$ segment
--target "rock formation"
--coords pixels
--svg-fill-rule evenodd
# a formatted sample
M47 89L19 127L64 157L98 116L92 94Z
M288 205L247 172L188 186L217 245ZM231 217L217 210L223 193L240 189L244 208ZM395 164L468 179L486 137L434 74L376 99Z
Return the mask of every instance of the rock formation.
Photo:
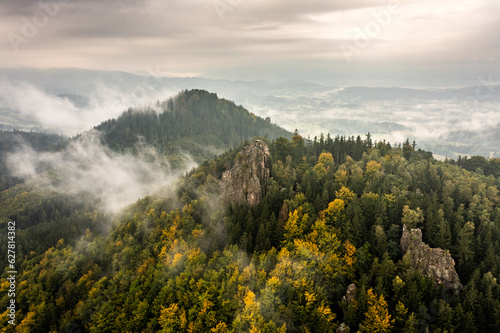
M337 327L336 332L337 333L350 333L350 328L344 323L342 323Z
M350 284L348 287L347 291L345 296L343 296L342 301L346 302L347 306L348 305L354 301L356 300L357 292L357 288L355 284Z
M222 198L225 202L232 203L246 203L251 206L258 204L261 200L265 193L266 186L270 177L270 156L269 149L266 143L260 140L254 140L251 144L242 149L237 155L233 168L224 172L219 183L219 190Z
M412 266L435 278L436 282L439 284L443 284L449 290L459 290L463 288L458 275L454 267L455 263L449 252L438 248L431 248L422 241L422 233L420 229L414 229L408 230L404 224L403 226L403 233L400 242L403 253L408 253L411 259Z

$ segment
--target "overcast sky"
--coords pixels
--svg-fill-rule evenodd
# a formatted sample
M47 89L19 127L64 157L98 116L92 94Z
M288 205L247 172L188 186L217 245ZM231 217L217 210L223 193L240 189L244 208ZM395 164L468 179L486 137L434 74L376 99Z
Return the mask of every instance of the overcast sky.
M419 76L433 78L441 76L453 79L493 75L494 81L500 81L500 0L403 0L396 2L373 0L165 0L2 0L0 7L0 67L71 67L93 69L116 70L138 73L150 70L172 76L201 76L214 78L283 80L290 79L326 80L330 78L343 76L387 78L394 76Z

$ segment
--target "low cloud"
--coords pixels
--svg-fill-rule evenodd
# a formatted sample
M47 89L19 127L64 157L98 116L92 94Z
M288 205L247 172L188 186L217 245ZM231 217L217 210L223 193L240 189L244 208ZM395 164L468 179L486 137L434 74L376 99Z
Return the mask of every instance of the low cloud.
M23 82L13 84L9 81L5 81L0 82L0 95L5 102L7 107L14 109L25 115L32 117L40 123L50 128L60 129L62 133L66 133L73 132L76 128L80 127L79 121L81 121L80 112L70 101L53 96L48 95L31 85Z
M196 166L189 156L185 156L185 168L174 170L166 159L158 155L154 148L141 147L137 155L116 153L101 144L99 131L92 131L84 134L71 142L63 151L55 152L36 152L26 144L16 152L8 156L8 166L14 176L30 181L35 181L58 193L96 200L100 209L104 211L114 213L140 198L153 193L163 191L173 191L175 180L182 174Z
M93 87L87 96L74 95L77 97L82 97L88 101L84 106L72 102L68 95L57 96L49 94L32 84L21 81L11 81L7 79L0 80L0 99L6 108L14 110L39 123L41 127L64 135L73 136L91 128L108 119L117 117L129 107L147 107L151 101L163 100L179 92L171 85L160 84L160 80L152 76L145 76L143 81L138 84L119 87L106 84L97 80L93 83Z

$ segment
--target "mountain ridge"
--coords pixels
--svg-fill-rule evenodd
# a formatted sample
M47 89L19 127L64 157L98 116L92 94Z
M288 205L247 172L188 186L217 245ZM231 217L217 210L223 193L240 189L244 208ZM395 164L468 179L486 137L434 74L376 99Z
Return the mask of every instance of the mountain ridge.
M158 101L154 106L143 109L136 109L130 108L117 118L105 121L93 128L103 133L103 142L114 150L120 150L129 149L142 138L147 145L152 145L164 153L172 154L180 150L193 154L196 160L213 157L212 152L206 151L206 147L212 147L217 150L224 151L254 137L266 137L271 140L281 137L291 138L292 133L272 123L270 118L266 119L259 117L233 102L201 89L185 90L173 97L162 102Z

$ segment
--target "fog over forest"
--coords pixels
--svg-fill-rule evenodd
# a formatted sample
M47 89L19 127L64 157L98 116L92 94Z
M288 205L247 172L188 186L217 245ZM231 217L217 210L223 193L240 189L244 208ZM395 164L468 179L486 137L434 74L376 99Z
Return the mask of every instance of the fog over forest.
M156 101L168 99L184 89L199 88L218 93L219 97L231 100L263 118L269 117L277 124L291 131L298 129L301 134L312 139L320 134L365 136L369 131L376 140L385 140L392 143L401 143L407 138L417 142L419 148L433 151L437 157L450 157L480 155L487 157L500 157L500 85L492 75L479 76L475 85L460 87L420 87L332 86L296 80L276 82L264 81L236 81L195 78L168 78L153 76L141 76L119 72L87 71L66 69L46 71L22 69L16 70L5 70L0 83L0 117L2 129L43 129L71 136L86 130L105 120L116 117L129 107L154 106Z
M283 333L500 332L500 37L500 0L124 0L2 0L0 11L0 293L0 332L54 332Z

